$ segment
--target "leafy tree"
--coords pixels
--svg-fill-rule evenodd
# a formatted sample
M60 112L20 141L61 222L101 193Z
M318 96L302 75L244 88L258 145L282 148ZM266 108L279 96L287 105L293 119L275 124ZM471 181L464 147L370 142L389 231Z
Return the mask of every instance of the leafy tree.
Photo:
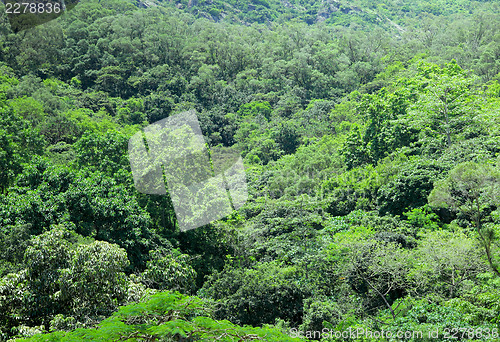
M390 324L384 327L384 331L389 331L395 335L398 331L421 331L423 338L432 337L427 340L438 339L446 339L445 329L462 329L465 331L472 331L476 329L480 329L484 331L490 331L490 336L494 337L498 336L498 330L497 325L484 321L479 324L471 319L475 315L468 313L470 306L465 303L461 303L455 300L451 300L447 302L436 303L428 299L419 299L411 297L407 297L398 301L397 305L402 313L397 319ZM379 318L385 320L387 315L380 315ZM415 339L419 338L415 336Z
M136 340L151 341L162 339L178 341L189 339L200 341L212 341L217 340L230 342L262 340L269 341L301 341L301 339L289 337L276 329L271 327L255 328L247 326L243 327L235 325L227 320L217 321L210 317L211 311L207 303L196 297L190 297L176 293L164 292L153 295L143 302L121 307L115 314L100 323L96 329L78 329L68 333L58 332L42 335L37 335L23 340L28 341L44 341L48 339L55 341L66 341L87 339L108 341L117 339L128 341Z
M344 157L345 163L348 169L350 169L361 166L368 163L372 163L372 159L363 141L363 128L358 125L354 125L347 138L342 153Z
M342 318L342 313L337 303L324 296L316 298L309 298L304 301L304 316L302 325L300 327L299 331L308 331L313 332L318 331L322 331L325 326L325 323L330 324L334 326L338 324Z
M346 269L345 277L349 279L349 283L353 290L361 295L366 301L366 309L381 307L389 310L393 319L396 319L397 314L392 307L392 303L398 298L403 296L407 290L408 284L406 278L409 270L408 261L408 252L393 243L382 243L374 241L372 242L358 243L348 246L347 257L350 261L345 263Z
M0 242L3 247L0 253L0 277L8 273L14 273L18 271L22 268L24 253L29 244L30 237L31 239L30 231L32 231L30 224L22 225L18 225L1 227L3 228L0 232Z
M272 323L278 318L284 319L292 324L300 324L302 320L303 300L308 294L309 290L301 288L297 283L295 278L297 271L294 267L283 267L274 262L258 264L255 268L244 269L228 266L221 272L211 275L200 292L206 296L220 301L220 306L216 312L216 317L225 318L241 324L259 324Z
M399 165L399 169L396 175L389 181L378 189L377 196L377 203L380 207L379 210L382 214L389 213L393 215L400 215L405 211L420 207L426 204L428 196L433 188L434 182L439 179L443 171L446 170L443 164L432 161L427 161L421 157L411 159L406 163Z
M16 114L22 117L28 121L32 123L33 126L36 126L39 122L44 120L45 115L43 105L39 102L29 97L23 97L21 98L17 98L13 100L9 103L12 108Z
M135 199L123 185L117 185L114 180L98 172L91 175L82 174L77 177L64 194L65 204L69 214L69 220L77 224L78 232L85 236L91 236L98 240L102 240L117 244L126 250L133 265L143 267L146 258L144 254L156 244L157 240L151 229L151 223L149 215L140 207Z
M278 144L281 150L283 150L285 154L289 154L294 153L300 144L300 134L298 128L298 124L291 120L284 123L280 123L275 134L275 140Z
M70 318L76 324L84 325L96 323L115 310L118 304L123 303L127 290L127 285L124 270L129 264L125 251L117 246L104 242L84 240L76 234L61 226L55 226L52 230L31 239L24 255L24 269L15 274L8 274L0 280L3 299L0 303L2 310L2 331L8 335L16 331L21 334L24 327L36 327L47 328L63 317ZM76 247L79 242L85 242Z
M9 135L3 128L0 132L0 161L1 165L0 172L0 178L1 192L4 193L14 177L16 172L20 170L19 157L15 152L15 146L11 135Z
M392 171L392 167L385 164L380 164L374 168L371 164L364 167L358 167L330 178L322 184L323 190L326 196L325 205L325 210L333 216L341 216L349 214L349 212L359 209L366 210L372 210L376 208L375 202L379 188L387 181Z
M58 281L60 288L60 293L55 294L67 305L65 314L69 317L73 317L82 324L87 325L97 322L112 313L118 305L124 302L127 292L127 283L124 271L129 265L126 251L116 245L101 241L96 241L89 244L80 244L70 257L68 268L64 270Z
M169 116L173 110L175 103L171 96L169 92L159 92L157 93L153 93L144 98L144 102L145 112L147 119L149 123L153 123L157 121L165 118Z
M189 255L182 254L177 250L173 250L169 251L165 250L153 250L149 252L150 256L146 269L141 275L141 280L150 288L161 290L173 290L188 293L192 292L195 287L196 272L190 265Z
M18 183L4 199L2 208L13 207L17 209L5 214L2 218L6 224L24 223L32 223L32 234L39 234L49 229L50 225L71 222L75 224L74 230L81 235L117 244L127 250L128 256L134 266L144 267L148 251L160 242L157 235L152 230L152 224L149 214L141 207L125 185L118 185L115 180L100 172L90 173L88 171L76 172L64 167L52 167L47 160L33 160L33 164L28 167L18 179Z
M46 140L51 144L55 144L59 142L73 143L82 133L82 128L65 115L48 116L39 126L41 134L43 134Z
M34 326L48 324L51 316L61 309L59 301L53 296L60 288L57 281L61 274L63 268L67 267L71 234L63 229L55 229L45 234L31 239L30 244L24 254L26 268L14 274L8 274L1 279L2 299L1 303L2 311L2 333L9 335L12 334L12 330L19 326L26 325Z
M472 124L477 110L476 104L473 100L473 87L474 78L465 76L463 70L453 61L442 71L433 72L431 67L422 71L428 78L425 89L420 95L416 103L409 109L409 125L432 135L439 134L445 136L446 146L451 147L455 136L467 125Z
M498 246L498 238L493 226L485 221L491 213L494 208L498 208L500 195L500 174L496 168L487 164L479 164L471 162L466 162L458 165L450 172L447 178L436 184L434 189L429 196L429 203L436 207L445 207L464 215L475 229L477 233L491 269L500 277L500 269L498 265L498 260L495 259L495 251Z
M424 235L418 241L418 246L412 256L412 266L408 278L412 286L408 288L414 296L430 295L436 298L443 297L447 299L458 297L478 275L486 271L487 267L481 259L481 254L474 239L461 232L453 232L442 230L438 230Z
M21 163L26 162L30 159L31 155L42 154L45 143L36 130L32 128L28 122L24 120L15 113L11 106L5 104L5 102L0 100L0 179L0 191L4 193L12 183L15 177L21 170Z
M111 176L122 170L129 170L129 162L126 153L128 140L126 136L118 132L109 131L104 134L96 133L87 133L82 136L74 146L76 154L76 163L81 167L85 165L93 171L98 170Z

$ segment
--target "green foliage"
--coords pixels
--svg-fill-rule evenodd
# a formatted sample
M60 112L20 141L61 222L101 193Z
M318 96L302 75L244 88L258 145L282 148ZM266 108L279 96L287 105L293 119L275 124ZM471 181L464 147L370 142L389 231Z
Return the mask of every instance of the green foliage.
M167 340L193 339L199 341L249 341L254 340L277 341L301 341L301 339L288 337L274 328L255 328L247 326L243 327L235 325L228 321L217 321L210 317L211 312L210 305L199 298L185 296L178 293L164 292L153 295L143 302L121 307L117 312L100 323L96 329L78 329L68 333L58 332L42 335L36 335L27 339L19 339L19 341L47 341L101 340L105 341L118 340L133 341L137 340L152 341L160 339Z
M495 273L500 277L500 271L497 258L495 257L498 246L498 237L496 231L496 227L487 221L489 216L493 210L499 207L500 189L500 172L494 167L488 164L479 164L470 162L466 162L458 165L451 171L446 179L438 183L429 196L429 203L437 207L447 207L465 216L468 220L470 225L474 226L487 257L490 266Z
M474 125L475 116L477 111L477 105L473 98L474 92L472 88L475 78L467 77L454 60L443 69L432 70L432 66L427 67L421 64L419 73L425 77L424 83L425 89L419 96L418 100L412 105L409 111L409 117L404 119L412 123L409 125L415 128L427 135L434 137L440 133L446 141L446 146L450 147L455 139L454 137L467 126Z
M398 331L421 331L424 339L416 337L408 339L411 341L418 341L444 340L454 332L458 331L465 336L473 338L476 331L484 331L485 337L487 334L492 338L498 337L498 329L496 325L489 323L484 323L480 325L475 324L464 317L465 311L463 305L458 305L457 301L451 301L439 304L430 302L423 299L418 300L410 297L400 301L401 310L406 314L396 320L383 330L390 331L394 334ZM450 334L446 334L449 330Z
M430 293L437 298L441 297L448 298L453 298L458 296L466 290L472 280L486 269L484 263L481 259L481 253L474 239L463 233L458 232L454 233L447 231L436 231L426 234L418 243L418 247L415 252L412 270L409 277L415 285L414 294Z
M4 101L0 101L0 188L1 192L5 192L12 183L15 177L21 170L21 163L26 162L30 159L31 155L42 154L45 143L39 136L37 131L31 125L16 114L11 106L4 103Z
M31 123L35 126L41 121L43 121L45 116L43 105L39 102L31 98L26 97L18 98L13 100L8 104L13 108L14 112L21 116L26 120Z
M387 181L387 177L382 177L382 175L388 173L384 165L380 165L375 168L369 164L368 166L356 168L329 179L323 183L323 189L324 193L328 194L326 210L333 216L343 216L354 210L366 210L375 209L375 201L378 190L383 182Z
M189 255L182 254L177 250L165 251L167 250L153 250L149 252L150 256L146 269L141 276L141 281L144 283L150 288L161 290L173 290L188 293L192 292L195 286L196 271L190 266Z
M115 245L102 241L96 241L87 245L80 245L72 254L69 269L64 271L59 281L61 289L56 295L72 309L67 316L77 317L80 322L82 317L91 316L91 320L97 320L102 317L106 317L114 311L118 304L123 302L125 298L127 285L124 271L130 264L125 250Z
M17 208L2 216L4 224L18 224L32 223L31 234L39 234L49 229L50 225L55 224L71 223L75 224L75 230L81 235L115 243L126 249L129 257L135 266L144 265L147 253L158 241L151 229L151 221L147 212L139 206L134 196L128 191L126 186L116 184L116 181L100 172L90 173L86 171L76 172L64 167L51 167L46 160L33 160L33 164L26 168L22 175L18 177L17 183L2 200L2 208Z
M81 167L85 166L93 171L100 171L108 175L112 176L119 171L128 169L129 162L126 154L128 139L125 135L113 131L109 131L104 134L92 133L84 134L77 142L74 146L76 154L76 163Z
M5 14L0 22L0 307L0 340L33 336L30 340L164 340L286 341L292 329L344 331L349 328L436 331L456 327L499 329L498 262L500 219L498 198L500 141L499 30L498 5L493 1L351 1L275 0L151 1L86 0L58 19L20 34L11 34ZM127 155L127 140L144 126L194 108L211 152L240 149L245 162L249 199L243 207L219 221L181 233L170 197L136 192ZM200 294L204 299L168 292L163 289Z
M219 301L219 305L216 311L216 317L225 318L240 324L249 324L253 325L273 323L278 318L288 321L294 325L299 324L302 319L302 310L303 300L308 294L308 290L300 287L297 283L297 270L293 267L284 267L274 262L258 264L255 268L243 269L229 266L221 272L213 274L206 283L200 292L204 295Z
M430 211L429 206L425 205L424 207L418 208L413 209L407 212L404 212L403 215L406 216L410 225L418 228L419 229L436 230L439 226L437 220L439 219L438 215Z
M423 206L427 203L427 198L433 187L434 182L438 180L446 169L442 163L431 161L426 161L421 158L412 158L411 160L399 166L399 170L390 181L380 187L377 193L377 201L380 213L389 213L395 215L401 215L404 211Z
M0 242L3 247L0 253L0 277L8 273L15 273L21 268L25 250L28 246L30 237L31 224L21 225L7 226L0 232Z
M24 269L16 273L8 274L1 279L1 291L3 295L0 305L2 309L2 333L21 332L23 326L48 328L58 320L51 322L57 317L68 317L82 325L93 324L113 312L119 303L124 301L127 286L123 270L129 265L125 251L117 246L104 242L94 242L88 241L79 245L82 241L81 237L61 226L56 226L49 231L30 240L29 245L24 254Z
M309 298L304 301L304 315L303 322L299 329L301 331L322 331L324 327L325 322L334 326L338 324L342 316L341 311L336 302L326 297L321 297L317 298Z

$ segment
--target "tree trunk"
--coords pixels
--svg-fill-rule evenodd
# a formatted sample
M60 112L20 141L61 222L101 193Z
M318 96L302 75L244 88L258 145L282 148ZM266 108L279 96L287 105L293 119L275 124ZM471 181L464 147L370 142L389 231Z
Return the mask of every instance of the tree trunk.
M482 231L480 213L480 208L479 199L476 199L477 212L476 215L476 229L479 236L483 244L483 246L485 250L488 262L491 268L495 274L499 277L500 277L500 271L499 269L495 267L491 253L491 241L489 238L488 240L482 235Z

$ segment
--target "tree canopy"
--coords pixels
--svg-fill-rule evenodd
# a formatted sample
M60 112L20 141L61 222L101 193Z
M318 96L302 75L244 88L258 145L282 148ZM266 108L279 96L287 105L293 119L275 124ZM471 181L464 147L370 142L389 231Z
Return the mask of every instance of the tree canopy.
M0 294L0 340L53 341L253 341L341 341L346 331L392 332L417 331L434 340L447 340L455 333L463 340L498 340L500 325L500 13L497 1L254 0L173 1L85 0L57 19L15 34L0 10ZM158 186L172 173L161 194L146 194L136 187L128 151L130 138L151 143L142 135L148 125L187 111L198 119L204 139L199 141L209 156L220 155L224 166L242 155L249 200L225 217L184 232L175 211L177 185L192 194L189 205L216 188L208 186L193 192L190 180L220 170L218 163L193 169L183 178L171 164L159 171ZM199 218L194 210L186 219L193 223ZM379 341L374 337L361 336L355 341Z

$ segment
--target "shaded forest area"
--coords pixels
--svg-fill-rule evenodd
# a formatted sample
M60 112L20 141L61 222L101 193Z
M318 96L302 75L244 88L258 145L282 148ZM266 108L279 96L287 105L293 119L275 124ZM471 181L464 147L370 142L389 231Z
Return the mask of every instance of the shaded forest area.
M380 341L381 338L320 336L306 332L382 331L422 331L423 337L398 340L445 340L457 330L461 339L492 340L500 338L500 15L498 1L314 1L310 0L194 1L145 1L105 0L83 1L59 19L14 35L2 13L0 30L0 340L53 341L246 341L254 340L273 341ZM141 194L135 190L127 153L128 139L150 123L195 108L208 146L234 147L243 152L250 200L227 218L193 230L180 233L169 196ZM438 338L426 338L438 330Z

